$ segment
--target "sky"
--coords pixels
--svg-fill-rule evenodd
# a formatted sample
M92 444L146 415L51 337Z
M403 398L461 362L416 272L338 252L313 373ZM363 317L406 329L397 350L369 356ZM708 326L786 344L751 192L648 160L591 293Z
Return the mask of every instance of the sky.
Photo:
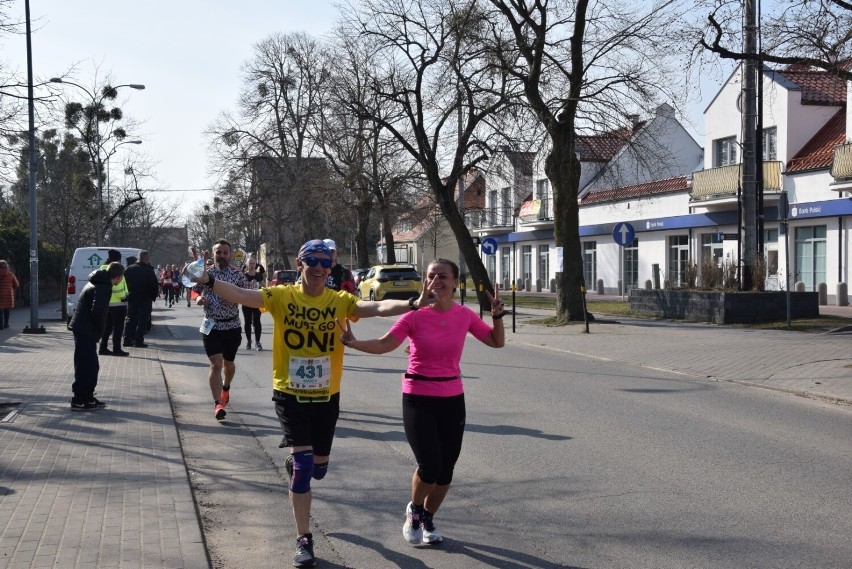
M243 63L251 58L253 45L274 33L305 32L319 37L330 32L338 16L331 0L49 0L30 0L34 83L71 72L68 78L92 91L96 72L101 77L111 76L113 84L144 83L145 90L120 89L117 101L126 115L142 123L130 138L142 140L142 145L122 145L120 152L135 152L151 164L157 179L142 189L167 190L162 195L185 204L210 201L214 193L200 190L213 187L216 179L209 175L208 143L204 133L221 112L235 110L242 82ZM17 67L26 76L26 44L23 36L9 36L0 40L0 57L12 67ZM24 19L25 0L15 0L9 10L11 17ZM69 85L67 96L82 102L86 95Z
M96 78L111 77L113 84L142 83L146 90L121 89L117 102L126 114L142 124L130 137L144 141L141 145L124 145L119 152L134 152L151 165L157 179L142 185L143 189L160 191L169 200L179 201L184 212L212 199L216 179L209 174L208 142L204 133L223 111L234 111L241 87L243 63L252 58L253 45L274 33L305 32L319 37L330 33L339 14L332 0L146 0L137 3L127 0L31 0L33 68L35 83L63 75L92 90ZM0 57L10 65L26 72L26 45L22 35L0 39ZM690 113L691 133L703 146L701 113L717 87L702 89L705 102L692 105ZM24 0L14 0L9 15L24 18ZM84 96L80 91L68 85L68 97Z

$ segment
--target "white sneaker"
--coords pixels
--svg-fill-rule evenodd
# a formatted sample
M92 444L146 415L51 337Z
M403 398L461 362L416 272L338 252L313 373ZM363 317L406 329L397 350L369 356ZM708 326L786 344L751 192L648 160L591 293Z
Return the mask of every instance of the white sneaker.
M427 512L423 514L421 523L423 528L422 539L422 543L428 545L433 545L441 543L443 541L443 537L436 529L433 522L433 516Z
M257 342L256 345L256 350L259 351L263 351L263 348L260 342Z
M408 542L415 545L421 543L424 537L420 521L420 517L418 513L414 511L412 502L409 502L406 509L406 520L403 527L403 535Z

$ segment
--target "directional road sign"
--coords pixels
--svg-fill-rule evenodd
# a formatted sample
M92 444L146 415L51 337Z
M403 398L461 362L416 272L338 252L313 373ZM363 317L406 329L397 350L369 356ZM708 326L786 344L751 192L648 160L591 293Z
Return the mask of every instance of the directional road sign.
M628 246L632 244L635 238L635 229L630 223L624 222L619 222L614 227L612 234L616 243L621 246Z
M482 240L481 245L481 250L483 254L488 255L495 255L498 249L498 243L494 238L488 237Z

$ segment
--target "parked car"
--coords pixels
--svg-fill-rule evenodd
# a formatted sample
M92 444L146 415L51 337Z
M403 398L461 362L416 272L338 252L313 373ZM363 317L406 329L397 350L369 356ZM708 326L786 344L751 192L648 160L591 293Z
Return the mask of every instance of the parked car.
M357 268L352 270L355 286L357 287L366 274L369 272L369 268Z
M270 281L270 286L284 285L291 284L295 284L299 276L298 271L294 270L276 270L273 275L273 277Z
M357 288L361 299L377 300L392 299L407 299L419 296L421 287L421 277L413 265L401 264L393 265L377 265L370 268L367 273L361 280Z

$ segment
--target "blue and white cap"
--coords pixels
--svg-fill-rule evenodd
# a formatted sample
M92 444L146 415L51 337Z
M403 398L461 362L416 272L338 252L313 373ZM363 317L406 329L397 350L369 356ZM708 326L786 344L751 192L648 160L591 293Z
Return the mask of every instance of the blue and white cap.
M301 259L313 253L323 253L332 258L332 252L322 240L318 239L314 239L303 244L298 253L297 258Z

